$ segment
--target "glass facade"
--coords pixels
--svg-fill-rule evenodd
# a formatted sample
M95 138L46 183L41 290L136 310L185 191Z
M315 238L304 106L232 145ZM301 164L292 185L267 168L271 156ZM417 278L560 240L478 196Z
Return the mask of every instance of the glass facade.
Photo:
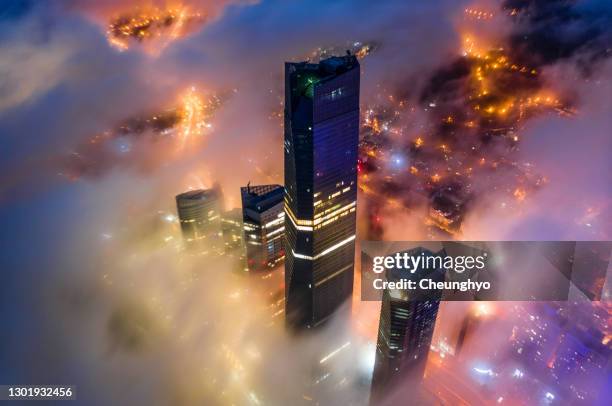
M360 72L358 60L352 54L342 57L333 57L316 63L285 63L285 138L284 142L285 174L286 260L285 268L286 318L288 326L295 328L310 328L322 323L343 303L351 296L353 286L357 185L357 152L359 132L359 100Z
M376 350L376 356L371 388L371 404L375 404L385 396L389 394L388 389L394 386L400 380L408 379L412 383L417 384L423 376L435 326L441 295L433 300L422 300L421 296L409 297L408 294L423 295L430 299L432 294L425 291L414 293L404 290L384 289L383 294ZM409 271L393 269L385 274L388 281L406 279L417 281L421 278L419 269L413 274ZM427 256L446 256L443 250L435 254L422 248L416 248L408 251L409 256L418 256L423 253ZM444 281L444 273L443 269L431 270L430 279L437 281Z
M214 255L221 255L224 251L224 244L222 232L221 218L222 206L222 197L221 192L217 187L210 189L189 191L176 196L177 210L181 228L186 248L191 251L199 254Z
M244 237L247 254L247 267L249 271L253 271L271 269L283 260L285 256L283 241L285 233L285 216L283 208L283 187L279 185L267 185L251 186L241 187L242 209L244 228Z

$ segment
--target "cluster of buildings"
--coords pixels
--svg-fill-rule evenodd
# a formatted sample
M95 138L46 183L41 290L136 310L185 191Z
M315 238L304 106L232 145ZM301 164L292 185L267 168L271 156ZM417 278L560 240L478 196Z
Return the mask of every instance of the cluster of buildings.
M323 324L352 296L354 275L359 127L360 123L359 110L360 71L358 59L349 53L345 56L328 58L316 63L285 63L284 185L247 185L240 188L242 207L225 212L220 188L189 191L176 196L178 215L186 248L198 254L218 256L238 252L245 270L253 272L271 270L284 260L285 266L285 315L287 328L294 332L314 329ZM416 388L423 378L441 298L408 298L405 291L385 290L383 294L371 391L371 403L375 404L384 399L390 389L407 380ZM578 355L564 350L569 338L560 339L553 369L561 375ZM475 326L471 319L465 319L460 328L455 349L458 355ZM532 348L523 344L521 352L534 357ZM601 360L595 356L592 362L598 366ZM437 255L428 251L424 255Z
M210 257L216 257L237 252L240 266L247 271L257 271L273 268L284 259L283 239L284 233L283 186L277 185L248 186L241 188L242 207L226 211L223 207L223 196L219 187L216 185L209 189L192 190L176 196L177 211L186 250L196 255L204 255Z
M197 253L207 255L220 255L243 246L246 267L252 271L272 268L285 258L288 323L297 328L311 328L325 321L352 293L356 229L357 157L359 126L359 64L356 56L348 54L342 57L332 57L317 63L287 63L285 68L286 78L285 137L284 147L285 185L248 185L240 189L242 208L224 212L222 192L218 186L204 190L192 190L176 196L178 215L186 247Z
M292 332L316 328L327 321L338 308L352 296L353 290L356 226L357 176L359 129L359 101L360 75L359 62L353 54L323 60L318 63L285 63L284 185L247 185L240 189L242 208L223 211L222 195L218 186L205 190L189 191L176 196L177 209L186 248L200 254L219 255L238 249L244 251L246 271L258 271L270 269L285 260L285 307L286 325ZM437 303L418 303L387 295L383 303L379 334L374 393L382 393L387 383L395 380L384 378L397 375L404 369L418 369L422 372L437 311ZM404 350L413 357L417 353L418 362L403 362L399 356Z

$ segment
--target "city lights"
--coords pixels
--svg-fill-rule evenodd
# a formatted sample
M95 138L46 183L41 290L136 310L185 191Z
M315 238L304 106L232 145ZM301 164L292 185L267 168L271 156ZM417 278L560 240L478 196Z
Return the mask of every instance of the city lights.
M2 309L0 401L7 384L61 383L78 389L74 405L354 405L607 405L612 355L612 305L609 292L612 228L610 107L612 15L606 0L539 0L397 2L290 2L263 0L87 0L32 3L17 1L2 12L0 130L3 139L0 178Z
M204 16L199 12L193 12L186 6L179 5L173 8L140 7L115 17L108 23L107 36L109 44L120 51L126 51L134 44L142 44L153 45L149 50L154 53L158 53L170 43L186 34L204 22Z

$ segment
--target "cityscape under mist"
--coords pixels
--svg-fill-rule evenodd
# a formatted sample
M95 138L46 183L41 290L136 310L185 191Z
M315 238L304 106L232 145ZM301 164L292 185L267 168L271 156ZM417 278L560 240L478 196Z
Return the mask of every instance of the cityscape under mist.
M380 301L361 300L360 241L609 241L612 233L612 7L604 0L361 1L199 0L72 1L40 2L15 0L0 6L0 200L1 283L0 384L63 384L77 387L77 405L217 405L566 404L605 405L612 395L612 315L609 250L606 276L596 281L597 296L579 291L564 302L437 302L433 305L402 305L390 293ZM332 163L314 165L314 178L339 170L346 174L319 201L309 188L312 220L299 215L300 175L287 170L300 156L294 151L302 118L303 97L344 107L356 141L334 155L334 143L311 147ZM304 290L336 280L339 270L316 281L294 281L306 270L299 260L313 261L333 251L346 271L323 305L303 300ZM385 335L386 320L397 316L397 308L419 318L419 334L402 332L401 350L420 362L407 373L392 379L394 342ZM304 252L306 235L330 224L330 249ZM317 98L319 89L336 80L341 85ZM303 316L305 302L314 317ZM535 277L534 286L547 286Z

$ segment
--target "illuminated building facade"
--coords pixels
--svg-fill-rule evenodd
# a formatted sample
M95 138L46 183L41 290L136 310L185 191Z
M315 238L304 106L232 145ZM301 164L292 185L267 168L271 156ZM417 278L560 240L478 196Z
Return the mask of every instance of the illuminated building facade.
M323 322L343 303L351 296L353 286L357 184L357 152L359 128L359 103L360 69L356 57L350 54L342 57L332 57L315 64L306 62L285 64L285 137L284 144L285 178L286 250L285 279L286 293L286 320L289 327L294 329L311 328Z
M222 197L220 189L216 186L211 189L189 191L176 196L177 210L182 232L186 247L190 251L208 255L219 255L223 253L224 249L221 218L222 204Z
M222 225L223 238L226 252L230 252L239 249L243 247L243 236L244 238L242 211L239 207L234 209L224 212L221 219Z
M285 227L283 204L284 188L280 185L264 185L252 186L241 187L242 212L244 227L244 238L247 255L247 266L249 271L265 270L272 268L284 259L285 253L283 246Z
M246 254L244 240L243 219L242 208L234 208L234 209L226 211L222 214L222 229L224 245L225 258L232 263L232 269L239 271L246 271Z
M431 292L409 292L405 290L385 289L383 293L376 350L376 355L371 388L371 404L375 404L385 397L396 384L403 380L407 380L416 385L422 379L432 339L441 296L433 297ZM387 271L387 280L393 280L408 279L418 281L420 278L418 269L413 275L408 271L399 271L395 269ZM410 256L418 256L424 253L428 256L446 256L444 250L435 254L422 248L416 248L408 251ZM444 281L444 270L428 270L428 278L437 281Z

